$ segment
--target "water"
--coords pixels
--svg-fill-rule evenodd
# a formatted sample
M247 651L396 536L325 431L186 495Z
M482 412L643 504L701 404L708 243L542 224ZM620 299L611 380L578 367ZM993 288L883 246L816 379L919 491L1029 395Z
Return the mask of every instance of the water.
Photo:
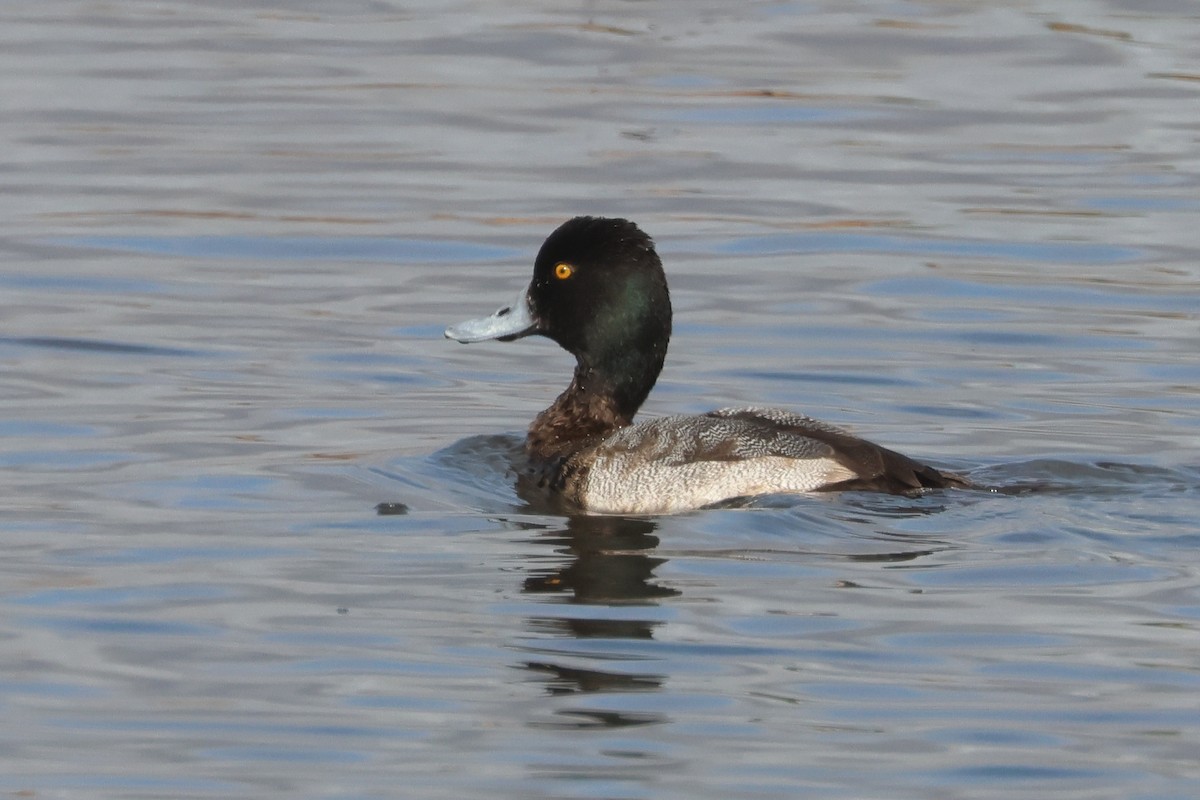
M1194 798L1200 788L1199 566L1200 380L1200 175L1194 118L1200 83L1200 17L1193 2L589 4L43 3L0 10L0 82L5 98L0 235L0 792L35 797L542 798ZM744 506L649 519L571 517L517 493L505 468L525 424L565 385L571 360L546 341L459 346L440 339L445 324L492 311L524 283L540 239L574 213L629 215L659 240L676 304L676 336L648 415L762 402L802 410L998 488L996 493L771 497Z

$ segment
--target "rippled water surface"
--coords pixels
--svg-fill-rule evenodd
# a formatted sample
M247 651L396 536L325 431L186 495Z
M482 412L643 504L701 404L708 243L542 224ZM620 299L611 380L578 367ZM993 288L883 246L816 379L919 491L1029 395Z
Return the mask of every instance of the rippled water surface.
M0 8L0 182L0 792L14 797L175 798L1188 798L1200 792L1200 75L1200 10L1192 0L1039 2L479 3L47 2ZM997 489L906 498L860 494L784 497L662 518L572 517L516 493L509 465L525 424L565 386L572 362L546 340L458 346L440 338L445 324L492 311L525 282L540 239L577 212L630 216L657 238L672 286L677 324L667 367L644 412L651 416L757 402L806 411Z

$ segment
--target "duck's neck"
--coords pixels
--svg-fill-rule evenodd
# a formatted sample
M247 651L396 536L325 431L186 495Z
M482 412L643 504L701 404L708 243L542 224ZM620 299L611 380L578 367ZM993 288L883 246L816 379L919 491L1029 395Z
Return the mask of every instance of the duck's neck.
M571 383L555 402L536 417L529 429L525 446L530 456L536 459L549 460L564 456L629 424L654 384L663 362L661 355L655 352L647 354L649 358L630 360L632 353L628 352L605 368L592 367L584 358L579 358Z

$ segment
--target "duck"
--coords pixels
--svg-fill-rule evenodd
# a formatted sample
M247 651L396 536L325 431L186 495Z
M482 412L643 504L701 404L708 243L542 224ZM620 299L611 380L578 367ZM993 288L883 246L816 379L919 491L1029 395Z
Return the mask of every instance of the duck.
M577 362L569 386L529 426L523 447L536 481L583 513L637 515L670 514L763 495L861 490L913 495L941 489L970 487L968 479L927 465L859 437L843 429L791 411L753 406L634 420L663 368L672 328L672 309L665 272L652 239L635 223L623 218L578 216L563 223L546 238L535 258L532 279L513 301L488 316L448 326L444 337L465 344L494 340L509 342L538 334L553 341L574 356Z

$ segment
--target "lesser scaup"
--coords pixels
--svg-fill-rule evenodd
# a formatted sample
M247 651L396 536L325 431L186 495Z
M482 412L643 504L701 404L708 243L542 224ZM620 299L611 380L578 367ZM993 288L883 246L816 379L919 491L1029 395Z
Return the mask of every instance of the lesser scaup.
M766 494L855 489L902 493L969 485L965 479L922 464L825 423L783 410L751 407L716 410L703 415L679 415L632 423L662 369L670 336L672 312L665 274L651 238L629 220L576 216L549 235L536 257L532 281L514 302L488 317L450 326L444 336L465 343L496 339L507 342L537 333L551 339L575 356L578 362L570 386L530 425L525 446L532 465L552 488L585 511L605 513L672 513L734 498Z

